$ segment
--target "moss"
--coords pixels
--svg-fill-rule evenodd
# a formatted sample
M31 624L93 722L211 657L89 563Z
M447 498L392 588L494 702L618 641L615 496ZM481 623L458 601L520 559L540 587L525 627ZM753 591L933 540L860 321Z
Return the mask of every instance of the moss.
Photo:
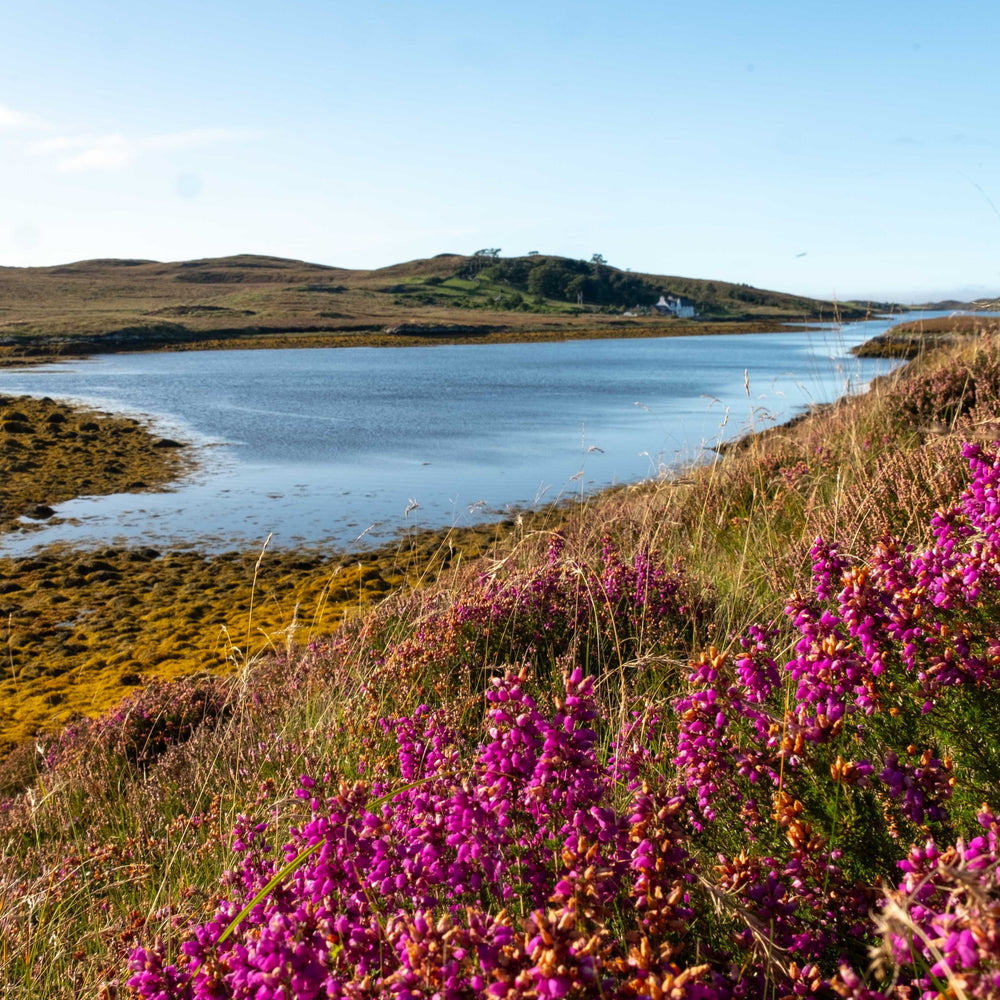
M157 438L134 418L78 410L53 400L0 396L0 531L20 530L22 517L40 519L52 516L52 506L83 494L109 494L129 491L137 482L147 489L164 485L180 476L191 464L183 448L157 448Z
M116 704L139 680L182 677L205 670L225 672L259 656L331 634L344 619L394 591L435 579L443 568L486 552L509 529L499 525L437 533L417 531L377 551L334 556L326 552L267 552L253 581L260 552L234 552L211 556L191 551L160 553L148 548L107 547L88 552L55 546L29 558L0 558L0 636L6 668L0 675L0 756L39 730L53 729L78 716L95 714ZM38 682L43 682L55 701L38 693Z

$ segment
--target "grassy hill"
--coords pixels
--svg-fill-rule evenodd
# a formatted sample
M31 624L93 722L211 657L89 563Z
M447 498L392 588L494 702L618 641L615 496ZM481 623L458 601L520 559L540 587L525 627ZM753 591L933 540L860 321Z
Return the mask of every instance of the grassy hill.
M661 294L677 295L694 304L701 319L695 329L706 333L704 320L727 324L859 317L866 309L858 304L837 304L723 282L627 272L606 265L542 255L517 258L447 254L373 270L352 270L274 257L246 255L168 263L128 259L98 259L51 267L0 268L0 357L45 353L76 353L266 339L295 338L302 342L381 343L387 329L403 327L396 335L452 335L559 336L600 328L608 335L632 335L685 329L692 323L645 314Z

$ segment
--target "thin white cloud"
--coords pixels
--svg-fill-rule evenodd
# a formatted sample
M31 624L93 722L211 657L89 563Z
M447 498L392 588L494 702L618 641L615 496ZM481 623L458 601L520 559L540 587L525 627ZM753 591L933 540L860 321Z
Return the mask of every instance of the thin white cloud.
M31 114L15 110L0 103L0 129L36 128L45 125L42 120Z
M59 164L60 170L69 172L73 171L97 169L118 169L124 167L133 159L133 155L127 144L118 145L112 144L99 144L62 159Z
M27 150L36 156L50 160L58 170L65 172L92 170L114 170L123 168L146 155L190 149L240 140L248 137L249 133L228 129L202 128L135 138L118 133L95 136L91 135L51 135L26 144Z
M58 169L65 171L93 169L113 169L122 167L132 160L134 155L133 143L119 133L99 137L73 136L52 136L29 143L27 149L35 155L54 159Z

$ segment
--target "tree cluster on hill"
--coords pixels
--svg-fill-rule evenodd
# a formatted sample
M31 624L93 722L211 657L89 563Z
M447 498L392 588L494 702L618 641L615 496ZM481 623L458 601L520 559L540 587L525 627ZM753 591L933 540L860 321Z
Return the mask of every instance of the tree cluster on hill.
M493 257L487 265L476 273L495 282L512 286L519 291L537 297L573 302L580 301L593 305L627 307L637 305L652 305L667 290L652 285L637 275L607 266L599 255L595 255L594 260L587 261L541 255L503 259Z

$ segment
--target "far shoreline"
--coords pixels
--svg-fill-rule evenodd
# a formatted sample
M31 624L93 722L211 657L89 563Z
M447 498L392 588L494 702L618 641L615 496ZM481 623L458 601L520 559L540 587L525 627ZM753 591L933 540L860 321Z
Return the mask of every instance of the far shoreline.
M140 333L114 331L104 334L71 338L8 337L0 346L0 369L75 361L106 354L238 350L269 350L337 348L381 348L564 342L619 339L653 339L704 336L792 333L828 326L826 321L794 321L777 319L729 322L682 320L671 323L630 324L626 330L617 324L530 330L483 327L479 330L457 327L462 332L448 333L445 328L433 327L426 333L406 331L420 328L410 324L400 333L389 333L386 329L354 332L299 330L268 332L237 331L230 334L193 333L189 338L152 336Z

